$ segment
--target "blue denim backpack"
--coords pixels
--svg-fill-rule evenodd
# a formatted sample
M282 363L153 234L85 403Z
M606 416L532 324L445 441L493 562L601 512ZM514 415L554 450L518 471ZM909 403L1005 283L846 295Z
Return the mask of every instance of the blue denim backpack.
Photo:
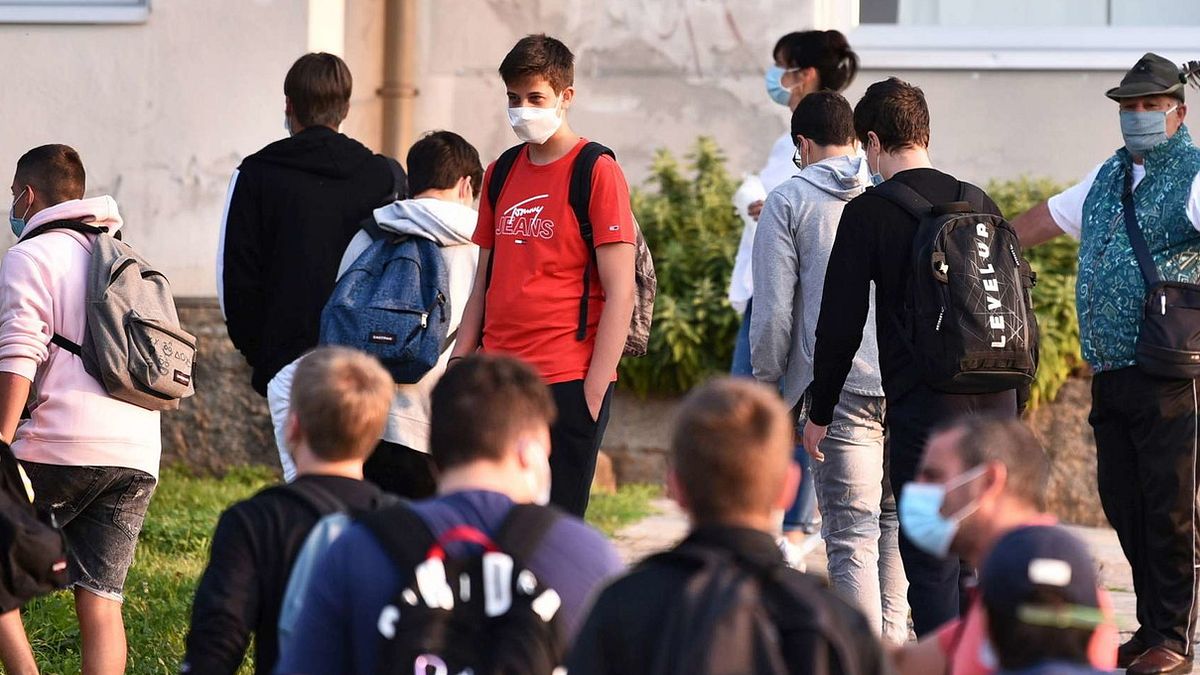
M414 236L399 236L383 232L372 219L362 226L375 240L341 276L321 314L320 325L320 344L352 347L376 357L400 384L417 383L435 364L455 336L448 333L450 318L448 271L439 245L431 240Z

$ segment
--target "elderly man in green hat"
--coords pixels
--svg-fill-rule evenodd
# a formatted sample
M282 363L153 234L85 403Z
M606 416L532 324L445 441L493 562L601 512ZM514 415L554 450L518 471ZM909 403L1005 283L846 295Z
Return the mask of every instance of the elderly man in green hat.
M1077 305L1083 355L1094 372L1090 421L1096 436L1100 501L1132 567L1139 629L1119 650L1119 665L1139 674L1183 672L1191 668L1197 601L1198 528L1197 385L1193 368L1185 362L1162 364L1139 340L1144 320L1157 321L1142 310L1151 304L1187 331L1200 332L1200 311L1146 293L1156 280L1200 284L1200 154L1185 125L1184 85L1200 73L1200 64L1192 62L1182 69L1163 57L1148 52L1106 96L1117 102L1124 145L1080 182L1029 211L1013 223L1026 249L1064 233L1080 240ZM1166 350L1158 353L1188 356L1186 351Z

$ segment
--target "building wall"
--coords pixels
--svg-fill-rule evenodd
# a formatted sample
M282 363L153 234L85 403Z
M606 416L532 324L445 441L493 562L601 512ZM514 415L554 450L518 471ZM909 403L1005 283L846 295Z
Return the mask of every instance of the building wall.
M4 95L0 97L0 174L8 174L22 151L45 142L65 142L79 148L89 172L89 195L114 194L128 222L128 239L168 272L180 296L212 296L219 221L230 172L245 155L282 136L282 77L290 63L311 44L341 51L356 76L351 112L342 130L377 149L381 146L382 108L377 92L383 80L384 0L197 0L153 3L148 23L111 26L0 25L0 63L5 64ZM634 185L644 180L657 147L684 154L698 134L712 135L726 152L733 175L757 171L773 141L786 130L788 113L766 97L761 78L775 40L785 31L823 26L850 27L842 0L418 0L415 132L443 127L464 134L488 161L516 140L506 123L504 89L495 71L507 50L522 35L541 30L562 38L577 52L577 95L570 120L578 132L612 146ZM1113 107L1102 95L1121 75L1112 71L925 70L894 73L924 87L933 115L933 155L938 165L978 182L1027 174L1068 181L1079 177L1121 143ZM862 72L847 94L853 103L869 83L892 73L877 69ZM328 26L330 11L342 17Z

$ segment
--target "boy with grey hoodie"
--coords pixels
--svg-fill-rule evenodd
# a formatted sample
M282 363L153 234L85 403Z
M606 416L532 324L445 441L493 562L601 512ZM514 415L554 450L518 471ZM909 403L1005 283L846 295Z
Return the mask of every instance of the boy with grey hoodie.
M413 144L406 156L412 199L398 201L373 211L374 222L384 231L429 239L439 245L448 271L450 319L448 335L456 335L474 280L480 250L471 240L478 217L474 202L482 183L483 169L477 150L462 137L450 131L432 131ZM430 404L430 393L448 365L454 345L452 340L433 368L415 384L398 384L381 442L364 464L364 477L384 490L408 499L422 499L433 496L436 491L436 473L428 448ZM338 279L373 242L367 231L359 231L347 246L337 273Z
M751 359L755 378L777 389L798 417L797 435L802 431L805 393L813 378L813 348L827 264L844 206L873 183L864 157L856 153L851 105L838 93L819 92L807 96L793 112L791 127L797 150L793 160L802 171L772 191L765 202L754 241L752 261L755 305L750 327ZM895 501L885 477L884 406L872 305L864 339L856 354L826 441L818 448L805 448L812 457L831 585L864 612L878 634L893 644L903 644L908 638L906 582L898 551L898 524Z

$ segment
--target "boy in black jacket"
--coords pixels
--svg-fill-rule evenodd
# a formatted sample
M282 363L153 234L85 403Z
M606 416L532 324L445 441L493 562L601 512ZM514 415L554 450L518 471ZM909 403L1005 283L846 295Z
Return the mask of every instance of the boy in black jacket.
M351 72L339 57L324 53L309 53L297 60L284 78L285 124L290 136L269 145L244 160L231 179L221 231L217 273L219 298L231 340L252 367L253 389L267 397L286 481L294 478L295 470L284 440L288 387L295 360L318 343L320 314L334 286L341 256L362 222L376 208L406 196L407 182L401 166L337 131L348 113L352 84Z
M723 378L695 390L680 407L672 440L669 491L691 517L692 529L685 541L669 553L651 558L601 592L567 662L571 675L684 672L779 672L765 664L784 665L792 673L866 675L888 672L881 647L864 616L816 580L786 566L772 534L778 526L778 513L794 499L800 468L792 461L793 435L791 418L779 397L761 385L743 379ZM728 598L736 592L743 603L752 590L748 584L736 587L728 581L741 575L773 580L756 584L765 616L781 634L762 640L767 631L744 624L746 610Z
M292 392L292 411L286 430L300 476L290 485L271 487L229 508L221 517L213 537L210 560L196 591L182 672L215 675L237 673L253 632L255 636L255 673L271 673L278 658L278 625L281 604L295 558L328 504L339 504L348 512L372 511L386 503L385 495L373 484L363 480L362 467L384 427L394 388L392 377L378 362L364 354L344 348L328 347L315 350L298 361Z

